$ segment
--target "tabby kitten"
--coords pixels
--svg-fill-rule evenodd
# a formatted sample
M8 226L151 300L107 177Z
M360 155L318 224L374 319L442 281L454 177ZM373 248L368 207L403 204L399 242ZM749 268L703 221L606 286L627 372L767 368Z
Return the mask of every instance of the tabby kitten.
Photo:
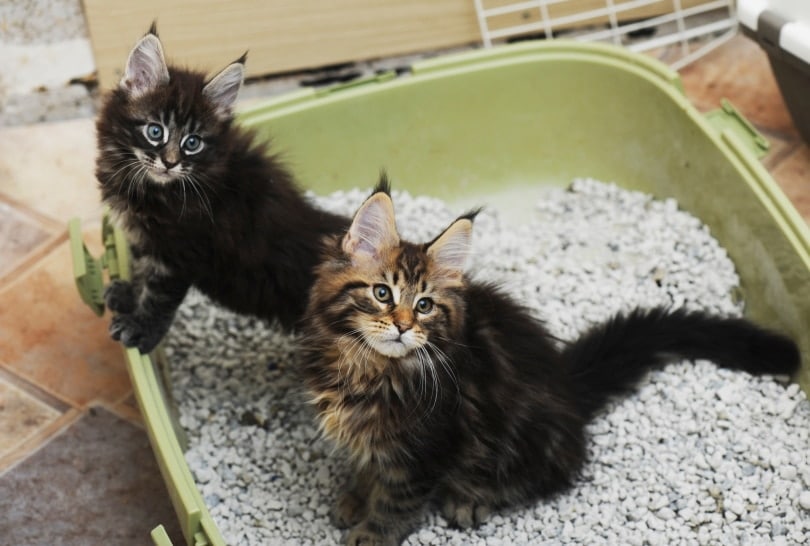
M310 296L301 339L302 373L323 433L347 451L354 470L351 482L332 512L338 525L350 527L347 544L399 544L412 528L428 501L438 501L450 523L466 528L483 522L491 510L528 503L570 486L586 460L585 425L610 397L629 390L647 370L678 359L710 359L722 366L760 374L791 374L799 367L799 352L792 340L764 330L744 320L710 316L699 312L658 308L619 315L583 334L580 338L561 347L538 320L494 285L469 279L464 275L475 212L462 216L430 243L414 244L399 238L386 180L360 208L345 236L329 236Z
M237 312L277 320L286 328L292 327L304 311L322 236L346 230L350 220L314 208L302 195L284 166L254 139L254 135L234 124L232 109L243 80L245 55L208 80L202 73L167 65L154 25L130 53L121 84L108 95L97 123L99 153L96 172L103 198L126 232L133 256L133 283L113 282L105 295L107 306L116 313L110 327L112 337L145 353L153 349L164 335L191 284L219 303Z

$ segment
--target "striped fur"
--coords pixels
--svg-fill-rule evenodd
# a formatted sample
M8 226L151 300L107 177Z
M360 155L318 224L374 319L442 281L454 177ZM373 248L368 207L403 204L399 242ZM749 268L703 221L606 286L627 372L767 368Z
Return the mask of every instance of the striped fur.
M413 244L399 239L385 182L359 210L346 236L328 238L303 323L302 374L323 433L346 451L356 471L334 509L334 522L349 529L348 544L400 544L431 500L439 503L449 521L463 528L478 525L495 509L527 503L563 490L574 481L586 457L585 424L610 396L629 390L648 369L681 357L714 359L721 365L757 373L792 373L798 366L798 351L791 340L761 329L747 321L662 309L621 314L566 346L552 339L541 323L496 287L469 280L462 274L474 213L460 218L431 243ZM418 302L426 297L433 301L428 313Z

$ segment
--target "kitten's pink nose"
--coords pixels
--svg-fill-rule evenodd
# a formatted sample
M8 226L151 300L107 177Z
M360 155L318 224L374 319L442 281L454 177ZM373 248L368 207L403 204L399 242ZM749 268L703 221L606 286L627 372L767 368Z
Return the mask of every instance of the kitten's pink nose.
M413 314L405 310L401 309L397 309L394 313L393 320L394 324L397 328L400 334L401 334L412 328L414 321Z
M161 155L161 159L166 169L169 170L180 162L180 155L178 150L169 147L165 149Z
M395 326L396 326L400 334L404 333L412 327L412 323L395 322Z

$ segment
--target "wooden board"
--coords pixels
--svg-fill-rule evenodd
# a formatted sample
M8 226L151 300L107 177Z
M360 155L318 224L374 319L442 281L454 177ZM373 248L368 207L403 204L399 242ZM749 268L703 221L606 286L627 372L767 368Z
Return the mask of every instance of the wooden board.
M193 67L217 70L249 50L247 77L285 72L333 64L444 48L482 42L473 0L237 0L225 2L218 0L140 0L83 0L101 86L108 89L119 81L126 58L131 48L155 19L169 59ZM605 0L569 0L550 7L552 18L580 11L604 8ZM536 7L500 17L493 26L538 22L541 13ZM645 17L672 10L672 0L662 0L654 5L622 13L622 19ZM681 0L683 8L709 0ZM486 7L502 4L507 0L485 0Z
M321 0L280 0L258 1L184 0L168 2L160 0L84 0L85 8L101 86L107 88L119 82L129 50L156 19L167 57L190 66L211 69L222 67L248 50L247 76L254 76L470 43L481 40L471 0L342 0L329 2Z

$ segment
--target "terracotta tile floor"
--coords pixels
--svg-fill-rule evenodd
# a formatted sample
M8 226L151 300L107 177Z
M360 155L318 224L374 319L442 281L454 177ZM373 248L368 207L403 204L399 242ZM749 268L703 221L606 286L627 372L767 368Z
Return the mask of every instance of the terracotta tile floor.
M0 542L26 544L86 544L147 544L149 531L159 523L167 524L176 544L181 542L172 510L142 428L120 348L107 338L107 321L97 319L79 299L72 282L65 221L73 215L82 216L89 232L96 233L100 207L93 173L94 145L93 119L79 119L73 121L0 129L0 380L0 514ZM772 141L772 150L764 164L805 219L810 221L810 148L800 140L781 98L764 53L752 42L739 36L681 72L686 93L701 111L717 108L722 97L727 97Z

